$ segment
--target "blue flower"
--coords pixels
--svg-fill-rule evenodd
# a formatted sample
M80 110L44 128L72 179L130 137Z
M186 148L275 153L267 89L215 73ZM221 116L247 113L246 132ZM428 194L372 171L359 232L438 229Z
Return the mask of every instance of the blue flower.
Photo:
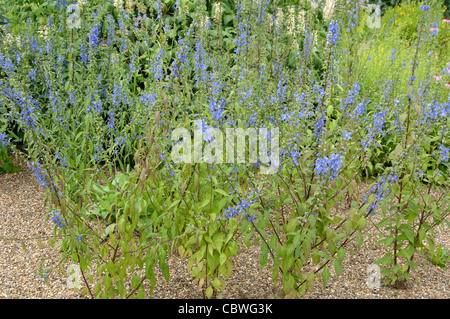
M430 6L428 5L422 4L420 7L421 10L425 12L429 11L430 10Z
M36 163L29 163L28 166L33 170L33 174L35 177L39 185L43 188L51 187L48 181L48 175L45 173L44 172L40 165L39 161L34 162Z
M222 119L224 110L223 106L225 106L226 102L224 99L220 99L219 101L215 101L214 99L208 98L209 102L210 111L213 116L214 121L218 121Z
M449 161L450 149L441 144L439 148L439 153L440 153L442 157L441 161L444 163L448 162Z
M224 215L224 219L226 220L230 218L235 217L240 214L242 214L245 219L246 217L249 222L250 222L254 221L255 217L256 216L248 216L246 212L247 209L251 207L255 202L256 204L256 200L251 200L247 198L246 199L242 199L238 204L232 207L228 207L225 211Z
M154 74L155 81L159 81L163 79L164 77L164 70L162 66L163 64L163 60L165 53L166 52L162 49L160 49L156 57L156 61L153 64L153 68L151 68L151 70Z
M101 27L100 22L99 24L91 26L91 28L89 32L89 43L92 48L97 47L99 44L99 39L100 41L99 35L101 30L100 29Z
M55 155L57 160L59 160L62 167L68 167L67 161L65 157L63 156L61 151L56 154Z
M398 51L394 48L392 50L392 54L391 59L393 62L396 58L395 57L395 55Z
M356 82L353 86L353 90L348 92L350 93L349 94L345 100L345 104L349 104L350 105L354 103L355 101L355 97L359 94L360 88L360 84Z
M203 136L203 140L207 142L211 142L214 140L213 137L212 131L210 126L202 119L199 123L199 128L201 131Z
M351 139L351 135L352 133L345 130L343 134L343 136L344 140L348 140Z
M48 278L48 274L46 270L42 270L40 276L43 280L47 282Z
M343 157L344 156L333 153L328 157L318 158L316 161L315 166L315 170L316 174L322 175L323 178L327 177L329 180L332 179L336 179L341 168L342 168L343 161Z
M339 33L340 28L337 22L335 24L333 20L331 20L331 22L329 26L329 33L327 34L327 38L330 44L333 45L337 44Z
M51 212L47 215L51 216L51 220L55 223L58 228L62 228L62 227L67 225L67 221L66 223L64 219L60 214L60 211L58 210L56 210Z
M7 139L6 133L0 133L0 144L4 146L2 147L7 147L10 143L11 138Z

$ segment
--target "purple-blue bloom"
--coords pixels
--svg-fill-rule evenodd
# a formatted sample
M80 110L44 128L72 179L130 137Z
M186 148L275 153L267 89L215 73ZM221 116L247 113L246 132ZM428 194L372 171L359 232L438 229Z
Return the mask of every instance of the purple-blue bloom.
M352 133L345 130L343 134L343 136L344 140L348 140L351 139L351 135Z
M68 225L67 223L61 215L59 210L56 210L51 212L47 215L51 216L51 220L55 223L58 228L62 228L64 226Z
M6 133L0 133L0 144L4 147L5 147L9 146L11 138L7 139Z
M318 158L316 161L315 166L315 170L316 174L322 175L323 178L328 177L329 181L331 179L336 179L341 168L342 168L343 160L343 156L335 153L333 153L328 157Z

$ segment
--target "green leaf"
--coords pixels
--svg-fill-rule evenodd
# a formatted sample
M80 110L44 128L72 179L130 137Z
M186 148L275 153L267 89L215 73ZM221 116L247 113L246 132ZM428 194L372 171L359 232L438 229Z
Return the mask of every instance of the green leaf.
M414 244L414 233L410 225L404 224L403 223L402 227L405 234L408 239L408 241L412 244Z
M227 258L227 255L225 253L221 253L220 256L220 265L222 265L226 262Z
M220 262L220 257L217 251L213 251L213 255L212 255L208 253L206 257L206 259L208 267L208 273L211 273L216 269Z
M362 230L365 228L367 220L365 217L361 217L358 222L358 227L361 231Z
M399 119L402 124L406 119L407 117L407 113L404 113L400 115Z
M220 282L219 278L215 278L212 283L212 285L215 289L219 289L220 287Z
M207 197L201 204L199 208L203 208L204 207L210 203L210 197Z
M221 233L215 233L213 236L212 240L214 245L218 251L221 251L222 245L224 240L223 238L223 234Z
M226 197L230 196L229 195L228 193L221 189L214 189L214 191L215 191L222 195Z
M358 249L360 249L363 242L363 237L361 233L359 231L356 235L356 240L358 247Z
M233 241L229 243L227 247L228 247L229 251L231 254L231 255L235 256L237 254L238 246L237 242L235 241Z
M310 255L311 249L311 244L308 238L304 238L306 239L304 240L302 246L304 254L306 258L310 258L308 256Z
M206 290L206 296L208 299L211 298L211 297L213 293L213 289L210 285Z
M335 259L334 262L335 274L336 272L337 277L339 277L342 268L341 263L338 259Z
M113 260L109 260L106 265L108 272L111 276L113 276L115 272L116 266L112 261Z
M145 299L145 293L143 288L142 288L140 289L139 290L137 295L137 299Z
M306 278L307 282L308 289L312 290L314 287L314 282L315 274L313 273L308 273Z
M162 270L164 278L165 278L166 282L169 282L170 276L170 274L169 267L165 261L164 260L161 264L160 262L160 269Z
M327 108L326 113L327 111L327 116L330 117L332 116L333 112L334 109L332 104L330 104Z
M322 276L323 284L324 288L325 288L329 279L330 275L330 273L327 267L325 267L322 272Z
M197 263L198 262L202 259L204 258L206 249L207 247L206 243L205 245L202 245L198 251L191 257L193 257L197 259Z
M294 236L293 241L293 246L295 247L299 247L301 242L302 237L300 236L302 235L298 234Z
M400 143L398 144L397 144L396 148L390 153L389 157L390 159L394 159L400 155L403 151L403 147L401 143Z
M317 250L314 250L312 257L312 259L314 263L315 264L317 265L320 261L320 256Z
M350 234L352 230L352 221L350 220L346 220L344 224L344 230L347 235L351 235Z
M112 282L111 278L107 275L103 277L104 290L107 291L110 287L112 283Z
M139 275L135 275L132 279L132 289L136 289L137 288L139 284L141 279Z
M415 216L418 216L420 214L419 209L416 202L412 200L408 201L408 203L409 206L415 214Z
M340 262L342 262L344 260L345 256L345 250L341 247L340 247L337 252L337 255Z
M290 233L294 232L296 226L297 220L298 219L291 219L288 223L287 227L286 228L286 232L288 233Z

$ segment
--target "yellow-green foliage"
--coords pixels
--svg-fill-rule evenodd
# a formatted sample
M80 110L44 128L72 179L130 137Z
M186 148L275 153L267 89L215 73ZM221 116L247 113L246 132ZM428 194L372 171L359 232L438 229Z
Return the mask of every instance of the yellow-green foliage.
M370 31L372 36L363 37L358 46L359 68L364 70L364 75L363 83L366 89L371 89L378 80L385 79L386 74L391 74L392 80L400 81L401 94L406 94L407 83L411 76L411 66L414 58L419 36L418 28L422 18L424 23L420 38L421 43L427 41L427 45L420 45L417 58L420 62L415 72L415 77L429 80L429 73L440 75L450 60L450 48L448 35L450 35L450 23L443 22L443 9L437 5L441 2L433 3L429 11L425 12L420 9L421 4L413 1L408 1L396 7L388 9L382 19L380 29ZM442 85L442 95L448 94L448 89L444 87L444 83L440 83L431 80L432 85ZM438 28L437 35L433 35L430 28Z
M425 14L420 8L423 3L409 0L401 3L398 6L389 8L385 13L383 17L383 27L392 25L391 31L394 32L398 36L409 41L417 37L417 26ZM427 16L424 20L427 25L431 27L432 22L438 22L440 30L445 32L441 32L447 36L450 34L450 29L447 24L442 22L444 18L443 14L446 10L441 5L441 1L435 1L432 4Z

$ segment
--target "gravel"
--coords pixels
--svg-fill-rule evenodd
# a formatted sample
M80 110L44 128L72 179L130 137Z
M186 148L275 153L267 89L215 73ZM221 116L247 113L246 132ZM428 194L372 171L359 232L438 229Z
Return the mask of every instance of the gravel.
M0 230L0 298L77 298L77 293L67 287L65 278L59 275L58 267L59 259L56 246L52 247L49 242L53 235L53 226L51 221L45 221L46 213L44 203L45 195L39 188L30 170L23 162L19 162L15 158L15 164L22 167L24 171L0 175L0 217L1 221ZM47 274L47 280L45 280L45 270Z
M45 218L47 211L44 204L45 195L35 181L30 169L21 161L15 158L15 164L22 167L24 171L0 175L0 277L0 298L17 299L22 298L75 299L84 297L68 285L66 275L59 269L67 269L67 265L59 265L59 257L56 245L50 245L53 234L53 223ZM370 289L366 282L368 277L367 268L385 253L383 245L374 246L375 238L368 240L366 235L363 245L360 250L356 250L356 244L351 244L347 249L346 257L343 262L341 275L336 279L333 267L330 267L330 279L325 289L322 283L317 281L313 290L305 293L302 298L325 299L339 299L343 298L356 299L376 298L403 299L450 299L450 270L445 270L433 265L423 256L417 255L416 260L418 267L411 275L411 279L406 289L397 289L382 286L378 289ZM227 281L227 287L222 297L232 299L268 299L275 297L269 265L263 269L259 270L259 260L258 247L247 248L242 246L234 263L234 273ZM175 255L169 261L171 283L166 283L160 271L156 271L157 283L152 297L158 299L183 298L181 299L203 298L201 290L190 276L186 267L187 261ZM440 244L445 248L450 249L450 233L443 226L436 229L436 245ZM366 234L376 235L376 228L372 227ZM355 250L354 255L349 254L352 246Z

